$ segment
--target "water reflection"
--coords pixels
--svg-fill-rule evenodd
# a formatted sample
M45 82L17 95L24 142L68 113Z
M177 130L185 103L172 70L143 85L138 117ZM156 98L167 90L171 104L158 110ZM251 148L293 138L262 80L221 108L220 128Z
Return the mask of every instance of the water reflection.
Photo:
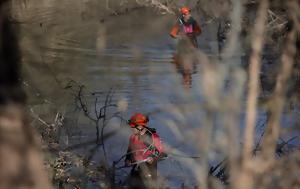
M179 73L182 77L182 83L185 88L191 88L192 86L192 75L196 73L197 73L196 61L189 61L188 59L184 59L184 57L177 53L175 53L172 58L172 62L170 63L174 64L175 67L178 74Z
M175 65L176 70L182 77L182 83L185 88L191 88L192 86L192 75L196 73L197 73L197 62L198 64L196 52L198 50L194 45L189 38L183 38L179 40L178 39L177 47L177 51L173 54L172 61L171 63Z

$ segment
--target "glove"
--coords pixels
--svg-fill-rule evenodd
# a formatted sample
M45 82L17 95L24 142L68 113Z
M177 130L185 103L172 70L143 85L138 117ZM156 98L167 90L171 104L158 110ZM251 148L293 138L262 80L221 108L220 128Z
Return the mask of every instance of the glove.
M152 164L154 160L152 157L148 157L147 159L147 163Z

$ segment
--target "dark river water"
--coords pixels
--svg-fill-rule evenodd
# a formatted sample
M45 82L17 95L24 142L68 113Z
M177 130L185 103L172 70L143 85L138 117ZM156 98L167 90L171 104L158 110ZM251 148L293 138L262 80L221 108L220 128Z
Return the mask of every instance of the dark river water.
M94 1L43 1L31 1L15 2L13 8L14 15L20 24L20 43L23 56L23 63L24 77L28 85L29 99L32 106L47 109L47 101L53 102L57 108L66 112L67 119L72 120L75 124L62 131L66 134L60 137L61 145L67 146L90 140L95 137L95 125L79 112L74 110L74 102L61 97L66 93L63 89L64 85L71 79L85 85L86 93L85 99L89 104L88 111L93 112L94 108L95 97L90 94L96 92L103 95L98 95L97 106L103 106L109 91L113 91L112 104L119 104L121 108L113 108L108 110L110 115L122 109L121 116L126 120L135 112L141 112L150 115L150 126L156 128L164 143L170 147L175 155L159 164L159 172L172 188L179 188L182 182L188 183L192 186L195 182L190 179L196 175L194 171L197 160L185 157L201 155L197 143L198 135L194 133L196 129L204 126L205 114L201 71L200 64L192 64L185 66L178 64L173 60L176 53L176 42L169 37L168 33L171 26L175 21L173 16L159 14L155 11L142 8L127 12L122 9L118 15L113 14L113 10L109 12ZM106 123L105 133L119 130L104 142L109 165L126 152L130 130L119 118L115 118ZM200 50L212 59L217 59L218 55L216 33L217 23L203 24L203 34L198 38ZM222 124L217 121L213 131L213 140L218 146L224 136ZM283 120L284 125L294 125L299 116L298 110L288 111ZM208 157L212 162L222 160L225 153L218 147L214 147ZM244 113L245 97L242 96L240 118L237 124L242 131L244 125ZM258 125L262 125L266 120L265 111L260 108L258 112ZM103 159L103 151L100 146L91 160L97 162ZM244 53L241 49L236 60L236 65L242 65ZM83 149L79 149L74 152L81 154L88 154L92 146L88 146ZM198 15L194 16L200 23L206 20ZM261 136L262 128L257 127L257 137ZM120 171L118 179L122 179L125 173ZM221 77L213 74L212 79Z

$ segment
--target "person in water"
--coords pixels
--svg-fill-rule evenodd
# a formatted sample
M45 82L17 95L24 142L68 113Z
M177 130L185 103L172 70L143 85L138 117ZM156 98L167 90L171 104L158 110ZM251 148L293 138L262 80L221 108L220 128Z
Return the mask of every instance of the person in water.
M181 35L179 34L184 34L191 42L194 47L198 48L197 37L198 36L201 34L201 28L195 19L192 17L190 8L185 6L180 9L180 13L181 13L177 21L170 31L170 36L174 38L176 38Z
M149 121L149 117L139 113L135 113L128 121L133 133L130 137L129 142L127 153L125 160L125 166L133 166L131 172L130 188L140 188L138 189L147 188L156 188L157 176L157 163L160 158L165 157L164 149L161 141L159 136L154 128L149 128L147 125Z

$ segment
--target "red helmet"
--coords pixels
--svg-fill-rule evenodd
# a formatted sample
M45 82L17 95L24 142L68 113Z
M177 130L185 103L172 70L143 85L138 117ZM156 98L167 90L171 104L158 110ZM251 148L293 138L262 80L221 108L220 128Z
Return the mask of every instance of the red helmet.
M149 120L148 116L146 116L140 113L136 113L128 120L128 124L131 125L129 126L133 128L138 126L142 126L146 127L146 126L149 121Z
M186 15L190 13L190 11L191 11L189 7L188 7L185 6L181 8L180 11L183 15Z

